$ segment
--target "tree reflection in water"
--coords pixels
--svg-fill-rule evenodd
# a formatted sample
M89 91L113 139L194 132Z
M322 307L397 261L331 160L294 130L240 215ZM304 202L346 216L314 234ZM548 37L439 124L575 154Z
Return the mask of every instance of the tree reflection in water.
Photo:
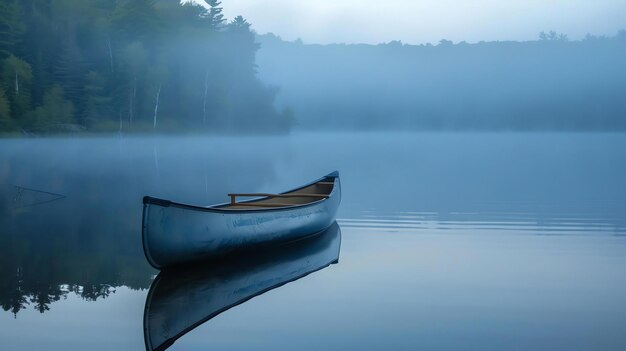
M15 315L30 305L42 313L48 311L52 303L75 294L88 301L96 301L114 294L117 287L124 286L134 290L148 288L155 272L144 259L141 243L141 197L148 194L199 204L209 204L225 201L225 194L230 190L257 191L275 177L273 161L276 145L269 145L266 149L257 147L255 159L249 159L249 147L243 142L242 150L231 150L228 157L214 151L230 141L199 138L173 139L128 139L103 138L99 139L56 139L4 140L0 149L0 271L0 307Z

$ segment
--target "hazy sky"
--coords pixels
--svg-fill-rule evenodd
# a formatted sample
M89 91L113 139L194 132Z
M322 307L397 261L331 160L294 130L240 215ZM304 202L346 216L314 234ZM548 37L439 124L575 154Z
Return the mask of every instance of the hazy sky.
M528 40L536 39L539 32L552 30L568 34L571 39L583 38L587 33L613 35L620 29L626 29L626 0L424 0L221 0L225 15L230 19L237 15L243 15L258 33L272 32L287 40L301 39L308 43L344 42L349 43L377 43L398 40L414 44L438 41L443 38L455 41Z

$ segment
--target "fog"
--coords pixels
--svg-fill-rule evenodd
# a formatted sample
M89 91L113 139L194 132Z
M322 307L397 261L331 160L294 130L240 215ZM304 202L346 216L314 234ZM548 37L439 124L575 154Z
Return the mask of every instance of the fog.
M566 35L553 32L541 33L536 41L520 42L506 42L454 43L445 39L436 45L405 45L398 41L377 45L307 45L300 41L286 42L271 34L256 37L261 44L257 59L261 81L280 87L278 105L294 109L299 129L368 129L544 130L626 130L626 31L621 31L612 37L589 37L579 41L570 41Z
M287 0L230 0L225 3L225 15L230 18L241 14L250 20L259 33L274 32L291 41L299 38L308 43L330 44L335 43L363 43L374 44L396 40L414 44L439 41L443 37L454 41L533 40L541 30L552 29L568 33L572 39L583 39L587 33L611 35L625 26L623 14L626 10L626 2L619 0L536 0L514 1L472 0L441 0L437 1L415 0L345 0L335 1L301 0L297 1ZM194 0L200 4L204 0Z
M626 30L610 36L590 36L572 41L567 35L551 31L538 34L537 40L466 43L443 40L436 44L406 45L397 40L382 44L304 44L301 40L286 41L273 34L260 35L253 18L259 13L249 12L250 19L232 15L237 5L226 11L218 0L207 1L198 6L177 0L100 2L60 1L23 1L0 7L0 133L35 135L72 132L127 133L287 133L293 129L394 130L558 130L599 131L626 130ZM317 16L312 16L319 32L328 28ZM342 40L340 30L335 39Z

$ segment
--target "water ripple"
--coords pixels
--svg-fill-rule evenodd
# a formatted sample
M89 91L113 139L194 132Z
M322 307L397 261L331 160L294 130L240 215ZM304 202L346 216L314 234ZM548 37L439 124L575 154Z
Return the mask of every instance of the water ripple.
M552 215L541 215L519 212L490 213L450 212L441 213L433 212L402 212L378 214L373 210L358 212L356 216L341 218L337 220L343 228L353 228L361 230L370 230L386 232L436 231L494 231L523 232L536 234L557 235L605 234L614 235L626 235L626 219L607 216L603 217L586 216L560 213Z

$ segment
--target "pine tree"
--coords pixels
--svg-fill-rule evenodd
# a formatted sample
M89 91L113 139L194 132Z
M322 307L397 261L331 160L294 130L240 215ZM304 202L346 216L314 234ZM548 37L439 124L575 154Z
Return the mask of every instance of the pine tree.
M19 17L19 2L14 0L12 1L0 1L0 59L4 59L12 55L17 54L16 50L17 42L24 29Z
M260 47L258 43L256 43L255 36L251 29L251 24L245 20L242 16L237 16L234 20L229 23L227 27L227 31L230 47L233 51L228 53L233 56L233 63L237 65L236 70L240 71L244 75L250 78L254 77L256 65L255 63L256 59L255 56L257 51Z
M86 100L84 92L85 80L87 74L80 50L76 42L75 38L69 37L63 41L54 65L54 73L55 83L63 89L64 97L71 101L78 111L79 115L82 114Z
M0 131L5 130L9 130L13 129L13 122L11 118L11 113L9 101L5 94L4 90L0 86Z
M205 16L208 21L210 28L214 30L218 30L222 29L226 21L222 12L224 10L221 6L221 1L217 0L206 0L207 5L211 7L210 8L205 15Z
M154 35L158 28L157 16L154 0L119 0L112 15L112 24L116 31L119 39L128 42L138 40L146 40Z

